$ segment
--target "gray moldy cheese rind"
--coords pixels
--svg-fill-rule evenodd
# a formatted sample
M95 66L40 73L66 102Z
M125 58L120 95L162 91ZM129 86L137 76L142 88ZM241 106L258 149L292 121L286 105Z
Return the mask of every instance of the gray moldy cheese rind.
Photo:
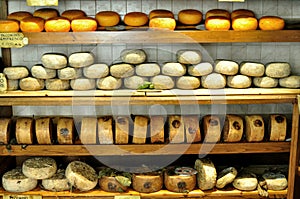
M278 86L278 81L279 83L278 79L270 77L264 76L266 77L257 77L253 78L253 83L256 87L265 88L273 88Z
M122 85L122 80L119 78L117 78L112 76L108 76L103 78L97 79L96 84L97 88L103 90L112 90L119 89Z
M252 79L250 77L243 75L236 75L232 76L227 76L227 85L232 88L246 88L250 87L252 83Z
M176 87L180 89L196 89L200 87L200 79L196 77L188 76L183 76L176 79Z
M265 74L270 77L277 78L283 78L289 76L291 72L291 67L289 63L283 62L279 62L275 63L270 63L266 65Z
M212 73L206 76L202 76L201 79L201 84L204 88L213 89L220 89L225 87L226 85L226 77L224 75L217 73Z
M79 78L77 79L72 79L70 82L71 88L74 90L90 90L95 89L96 85L96 83L95 79Z
M57 70L53 69L46 68L41 65L34 65L33 67L32 65L31 72L32 76L39 79L48 79L55 78L56 76L56 71Z
M238 171L233 167L229 167L224 169L218 173L216 187L220 189L224 188L227 185L233 182L236 177L238 173Z
M70 190L70 188L71 188L67 178L66 178L65 174L65 170L61 169L59 169L52 177L45 179L42 180L42 184L43 188L47 190L56 192Z
M159 75L161 70L159 65L156 63L142 63L144 64L140 64L135 67L135 71L138 76L152 77L153 76Z
M74 136L75 132L74 134L75 129L74 122L73 118L61 117L63 118L59 118L57 122L57 131L56 129L57 135L57 140L59 144L73 144L74 138L75 140Z
M76 79L82 77L82 70L81 68L65 67L65 68L57 70L57 74L59 79L66 80Z
M35 91L42 90L44 88L45 84L44 80L35 78L33 77L28 77L21 79L19 82L19 86L21 90L28 91Z
M19 80L12 80L8 79L7 82L7 90L9 91L13 91L18 90L19 86Z
M213 71L213 67L211 63L207 62L202 62L204 63L198 63L200 64L188 66L188 74L192 76L203 76L211 74Z
M216 169L213 163L210 159L198 159L195 161L195 165L194 167L197 171L198 172L197 176L197 180L198 186L202 191L212 189L215 187L217 180L217 174Z
M239 69L239 64L233 61L227 60L216 60L214 68L214 71L221 74L226 75L236 75L238 73Z
M175 83L172 77L167 76L163 75L158 75L156 76L152 78L151 77L151 82L152 82L155 89L160 89L164 90L166 89L170 89L174 88L175 84Z
M197 64L201 62L202 58L202 53L198 50L179 50L178 52L177 50L176 57L177 55L177 60L179 63L186 64Z
M272 190L277 191L283 190L287 188L288 184L287 177L286 179L285 175L278 173L266 172L268 173L264 173L262 176L266 183L267 187L268 190Z
M140 64L146 61L147 56L146 55L145 51L141 49L126 49L121 52L121 59L124 63L135 64Z
M243 173L236 177L232 184L236 189L244 191L252 191L256 189L258 185L258 181L255 174L249 173Z
M42 63L43 66L50 69L60 69L66 67L68 62L67 56L63 55L64 54L47 53L43 55L42 55L41 59Z
M163 75L171 76L175 77L179 77L185 75L186 73L186 66L180 63L172 62L168 62L170 63L166 63L163 65L161 70Z
M23 66L14 66L12 67L5 67L3 70L3 72L7 78L7 79L12 80L16 80L24 78L28 76L29 74L29 69L28 71L27 67Z
M73 53L69 56L68 61L70 66L76 68L80 68L92 65L93 63L94 65L94 59L95 59L93 54L89 52L76 52L78 53Z
M49 79L45 80L46 89L48 90L57 91L61 91L70 89L70 81L68 80L63 80L59 79L55 78L57 79Z
M129 89L137 89L141 86L146 82L149 80L145 77L135 76L130 76L132 77L128 77L124 79L124 86Z
M293 75L291 76L279 79L279 84L281 87L290 88L300 88L300 76Z
M243 75L254 77L260 77L264 75L265 71L265 67L262 63L250 62L242 62L240 65L240 73Z
M47 157L32 157L34 158L30 158L24 161L22 165L22 171L24 175L30 178L37 179L46 179L51 177L55 174L57 170L57 166L56 162L53 158Z
M105 77L109 75L109 69L108 65L103 63L104 64L100 64L101 63L97 64L93 64L89 66L83 68L83 75L88 78L95 78L93 79L101 78Z
M134 75L134 66L130 64L124 63L120 63L118 64L114 64L110 66L110 74L115 77L118 78L122 78L129 77L133 75Z

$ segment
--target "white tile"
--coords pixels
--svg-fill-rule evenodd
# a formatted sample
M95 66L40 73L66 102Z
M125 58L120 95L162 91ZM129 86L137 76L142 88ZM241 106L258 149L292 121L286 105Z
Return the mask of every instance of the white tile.
M160 1L158 0L157 3L157 9L163 9L172 10L172 0L168 0Z
M229 45L218 45L217 48L217 59L232 59L232 47Z
M250 0L252 1L247 1L248 9L252 10L256 14L256 18L257 16L258 18L262 16L263 14L263 1L265 0Z
M293 18L295 18L299 19L300 17L300 1L294 0L292 2L292 14Z
M230 12L232 11L233 7L232 3L230 2L218 2L218 7L217 8L226 10Z
M281 18L287 19L292 18L292 1L280 0L278 0L278 16L283 17Z
M155 0L140 0L141 2L141 11L144 13L149 14L150 11L156 9L157 7L157 1Z
M125 0L114 0L111 5L112 6L112 10L117 12L122 16L123 16L127 13L126 2Z
M20 7L20 1L14 1L16 0L12 1L9 1L8 6L8 13L10 13L22 10ZM25 11L27 11L26 9Z
M265 15L278 15L277 10L277 1L271 0L263 0L263 9L262 14Z
M75 0L73 1L67 1L65 2L65 6L67 10L72 9L81 9L81 5L79 0Z
M187 4L187 0L180 0L182 1L173 0L172 3L172 10L174 14L175 18L177 18L179 11L185 9L189 8Z
M111 10L111 1L103 0L98 0L100 1L96 1L96 10L97 12L102 11L107 11Z
M290 58L289 54L290 46L284 45L276 45L275 52L275 58L277 58L273 61L288 62L289 62L289 56Z
M26 48L26 52L24 54L23 60L26 61L33 61L37 62L39 59L37 52L37 48L36 50L35 46L27 46Z
M232 59L235 61L240 62L237 60L246 60L247 56L247 46L245 45L233 45L232 48Z
M203 0L187 0L187 3L186 1L187 8L195 9L201 11L203 14Z
M218 7L218 2L215 0L203 0L203 14L204 14L211 9L219 8Z
M139 0L127 0L127 7L126 5L127 9L127 13L130 12L141 12L142 8L141 1Z
M243 2L239 2L233 3L232 8L232 10L241 9L247 9L248 5L247 6L247 1Z
M274 50L275 48L275 44L262 44L261 55L261 59L264 60L274 60L275 58Z
M81 2L81 9L85 11L87 15L92 17L95 16L96 11L95 7L96 9L96 4L94 0L85 0Z
M257 60L261 58L261 45L247 45L247 52L246 52L247 54L246 59L249 61L253 60Z

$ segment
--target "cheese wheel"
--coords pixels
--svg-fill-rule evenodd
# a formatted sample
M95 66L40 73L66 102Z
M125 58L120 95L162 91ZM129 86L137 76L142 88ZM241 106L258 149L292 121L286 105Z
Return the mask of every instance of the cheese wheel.
M255 77L259 77L263 76L265 71L265 67L264 65L260 63L250 62L244 62L240 64L240 73L243 75Z
M67 66L68 60L66 56L62 54L52 53L45 53L47 54L43 54L41 58L42 64L45 68L54 69L61 69Z
M200 10L192 9L185 9L180 11L179 10L178 17L178 21L183 24L188 25L194 25L199 24L202 20L202 12L198 11Z
M225 31L230 29L231 25L231 23L229 19L225 17L217 16L211 16L213 17L206 18L205 22L205 26L206 30L213 31Z
M70 81L68 80L55 79L57 78L53 79L49 79L45 80L46 89L48 90L57 91L61 91L70 89Z
M267 172L268 173L264 173L262 176L266 183L267 187L268 190L272 190L277 191L283 190L287 188L288 184L287 177L286 179L285 175L279 173Z
M120 16L117 12L111 11L100 11L95 15L95 19L96 19L99 25L100 26L109 27L118 25L120 21Z
M235 9L237 10L233 10L231 13L231 19L232 19L239 16L244 16L255 17L255 15L253 11L248 9Z
M271 77L256 77L254 78L253 79L253 84L258 87L263 88L272 88L277 87L279 81L277 81L279 80Z
M82 77L82 70L81 68L65 67L66 68L58 69L57 72L58 78L63 80L67 80L76 79Z
M230 19L230 15L229 11L228 11L224 9L211 9L207 11L205 15L205 17L206 19L213 16L216 17L224 17Z
M19 22L17 20L9 19L1 19L0 22L0 33L18 32L19 32L20 26L19 27Z
M56 76L56 70L43 67L43 65L35 65L33 66L32 66L30 70L31 70L31 75L36 78L41 79L48 79L55 78Z
M4 174L2 177L2 185L5 190L9 192L25 192L29 191L37 187L38 181L35 179L29 178L24 175L21 168L15 168L17 169L13 169L5 173Z
M274 16L264 16L259 19L259 28L262 30L280 30L284 29L285 23L284 19L280 18L282 17Z
M98 135L99 143L102 144L113 144L113 127L112 125L113 121L112 117L107 116L105 117L100 117L98 120Z
M245 124L246 130L245 129L246 137L246 138L248 142L259 142L263 140L264 138L264 121L262 117L263 116L255 115L248 115L250 116L245 116L245 120L246 126Z
M206 75L201 77L201 84L204 88L213 89L220 89L225 87L226 85L226 77L224 75L216 73L212 73L208 75Z
M110 66L110 74L115 77L118 78L122 78L129 77L133 75L134 75L134 66L130 64L124 63L125 64L122 63L118 64L114 64Z
M243 136L244 128L243 120L240 116L234 115L226 115L226 116L222 132L224 142L240 142Z
M8 79L7 82L7 90L9 91L13 91L18 90L19 86L19 80L12 80Z
M43 18L45 20L47 20L51 18L58 17L59 15L59 13L56 9L52 8L42 8L37 10L36 9L33 13L33 16Z
M184 143L185 139L185 130L184 121L182 116L174 115L173 116L169 116L168 120L169 134L169 141L172 143Z
M187 175L183 175L175 173L174 168L168 168L164 173L164 184L167 190L171 191L172 192L184 193L192 191L195 187L197 182L196 175L196 174ZM184 168L181 168L183 169L187 170L191 169L192 171L192 168L186 167ZM180 167L176 169L181 169Z
M258 26L258 20L254 17L246 15L239 15L239 16L232 18L232 29L238 31L256 30Z
M71 21L71 28L73 32L81 32L96 31L98 26L97 22L94 18L90 17L79 17L81 18L76 18Z
M69 20L70 19L68 19L64 17L55 17L53 18L47 19L45 23L45 31L48 32L69 32L71 28L71 24Z
M121 55L121 60L126 63L131 64L140 64L146 61L147 56L144 50L140 49L126 49L122 51L120 57Z
M104 64L93 64L89 66L83 68L83 73L85 77L90 78L102 78L108 76L109 72L109 70L108 65L103 63Z
M19 82L20 89L26 91L36 91L41 90L43 89L45 85L44 80L31 77L28 77L21 79Z
M211 115L207 115L203 117L203 122L204 138L204 142L211 143L216 143L220 141L221 135L221 131L220 118L217 116Z
M238 73L239 69L239 64L236 62L228 60L217 60L215 63L214 71L221 74L228 75L236 75Z
M164 143L164 128L165 120L164 116L151 116L150 119L150 131L151 143Z
M150 19L149 23L149 27L151 28L160 29L170 30L172 30L170 31L175 30L176 26L176 20L174 18L166 17L154 17Z
M294 75L289 76L284 78L279 79L279 84L281 87L290 88L299 88L300 86L300 76Z
M213 162L209 159L198 159L195 161L195 165L194 167L197 171L198 172L197 176L197 180L198 186L202 191L212 189L215 187L217 179L217 174L216 169Z
M152 82L155 89L163 89L161 90L171 89L175 86L175 82L174 81L171 77L164 75L158 75L151 78L151 82Z
M266 65L266 67L265 74L270 77L277 78L283 78L289 76L291 73L291 67L289 63L283 62L276 62L274 63L270 63Z
M122 80L120 78L116 78L112 76L108 76L103 78L97 79L96 85L98 89L105 90L114 90L119 89L122 85Z
M11 80L15 80L24 78L28 76L29 74L29 73L28 69L24 66L15 66L11 67L5 67L3 70L3 72L7 78L7 79Z
M163 185L163 176L161 173L157 172L152 172L154 173L133 174L132 181L132 186L135 191L143 193L151 193L156 192L162 189Z
M115 120L115 143L118 144L128 144L129 138L129 133L130 135L129 128L129 117L123 116L117 116Z
M52 144L52 134L53 126L52 119L48 117L45 117L41 118L37 118L35 121L35 132L38 144Z
M83 117L81 121L80 136L80 140L82 144L96 144L97 132L97 118L91 117Z
M99 185L101 190L103 190L107 192L124 192L126 191L128 187L121 184L117 179L124 176L101 176L99 180Z
M130 13L126 13L123 20L126 25L131 26L137 27L139 26L143 26L147 24L149 19L148 20L148 16L145 13L141 12L128 12Z
M86 90L90 90L95 89L96 85L96 83L95 79L79 78L77 79L72 79L70 82L71 88L74 90L79 90L81 91Z
M32 118L18 118L16 121L16 126L15 131L16 139L18 144L33 144L33 128L34 122Z
M51 191L58 192L63 191L67 191L71 189L70 185L69 184L68 180L65 175L65 170L61 169L59 169L52 177L45 179L42 180L42 185L44 189Z
M160 66L156 63L144 63L142 64L136 65L135 69L135 73L139 76L141 76L150 77L155 76L160 74Z
M94 64L95 57L93 53L89 52L76 52L78 53L73 53L69 56L68 61L70 66L76 68L80 68L92 65L93 64Z
M8 90L8 83L7 79L3 73L0 73L0 92L3 92Z
M10 13L9 13L7 17L7 19L10 19L20 21L25 18L27 17L31 17L33 16L30 12L26 11L18 11Z
M179 63L184 64L199 64L202 60L202 53L198 50L178 50L176 54L177 60Z
M29 158L23 162L22 167L22 171L24 175L30 178L37 179L37 180L42 179L46 179L51 177L55 174L57 170L57 166L56 162L53 158L47 157L32 157L34 158Z
M179 77L177 76L182 76L186 74L186 66L180 63L174 62L168 62L170 63L165 63L162 67L162 73L163 75L174 76Z
M59 144L73 144L75 137L74 133L75 129L73 118L59 118L57 124L57 140Z
M10 136L11 124L12 123L10 118L0 118L0 143L7 144L8 144L10 140Z
M83 162L79 161L72 161L72 162L68 164L67 169L66 167L65 175L69 182L71 186L72 186L81 191L88 191L92 189L97 185L98 179L96 172L91 166Z
M236 177L238 173L236 169L233 167L229 167L227 168L226 168L219 172L217 177L216 188L222 189L223 188L227 185L233 182Z
M149 19L151 19L155 17L165 17L174 18L174 15L172 11L164 9L153 9L155 10L151 10L149 13Z
M200 79L196 77L187 76L183 76L178 78L177 77L176 83L176 87L180 89L185 89L189 90L192 89L196 89L200 87Z
M201 136L200 129L199 120L198 116L194 116L190 115L192 116L183 116L184 125L185 131L186 142L189 143L200 142L201 140Z
M134 117L134 123L133 136L132 143L137 144L144 144L146 143L147 133L148 124L149 118L145 116L142 116L138 115Z
M22 32L42 32L44 30L44 26L45 20L43 18L39 17L34 17L34 16L32 17L27 17L21 20L20 23L20 28Z
M243 75L234 75L232 76L227 76L227 83L228 87L235 88L246 88L250 87L252 83L252 79L250 77Z
M287 129L287 121L286 116L282 115L275 115L273 114L269 116L269 129L268 127L269 135L269 140L272 141L284 141L286 137Z
M236 189L244 191L252 191L256 189L258 185L258 181L255 174L249 173L243 173L236 177L232 184Z
M61 13L61 17L63 17L68 18L71 22L74 19L84 17L86 16L86 14L83 10L73 9L69 9L71 10L66 10Z
M136 76L130 76L132 77L128 77L124 79L124 86L129 89L139 89L144 83L148 81L148 79L144 77Z
M204 76L209 74L213 72L213 67L211 63L207 62L203 62L195 65L188 66L188 74L192 76Z

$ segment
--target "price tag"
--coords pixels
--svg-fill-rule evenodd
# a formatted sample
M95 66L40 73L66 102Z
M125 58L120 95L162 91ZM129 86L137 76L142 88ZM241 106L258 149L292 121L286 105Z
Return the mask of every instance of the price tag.
M3 197L3 199L42 199L42 196L38 195L15 195L11 194L13 195L8 195L4 194Z
M114 199L140 199L140 196L114 196Z
M217 0L220 2L245 2L245 0Z
M58 6L58 0L27 0L27 5L30 6Z
M3 48L20 48L28 44L28 38L26 37L21 33L0 33L0 47Z

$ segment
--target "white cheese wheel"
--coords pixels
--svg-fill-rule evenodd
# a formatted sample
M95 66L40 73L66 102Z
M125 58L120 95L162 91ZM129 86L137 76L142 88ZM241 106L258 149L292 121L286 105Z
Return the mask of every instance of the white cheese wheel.
M155 89L161 89L163 90L170 89L174 88L175 84L174 79L173 81L172 77L167 76L163 75L158 75L151 78L151 81Z
M270 77L277 78L283 78L289 76L291 73L291 67L289 63L281 62L277 62L279 63L270 63L266 65L266 67L265 74Z
M229 167L227 168L226 168L219 172L217 178L216 187L220 189L224 188L227 185L233 182L236 177L238 173L236 169L233 167Z
M256 189L258 185L258 181L255 174L249 173L244 173L235 178L235 179L232 184L236 189L244 191L252 191Z
M262 176L266 183L267 187L268 190L272 190L277 191L283 190L287 188L288 184L287 177L286 179L285 175L278 173L266 172L268 173L263 174Z
M262 117L263 116L257 115L248 115L250 116L245 116L245 120L246 126L245 124L246 130L245 129L246 137L246 138L248 142L259 142L263 140L264 138L264 121Z
M239 69L239 64L233 61L225 60L217 60L215 63L214 71L221 74L228 75L236 75L238 73Z
M167 190L172 191L170 192L184 193L192 191L195 187L197 182L196 174L188 175L173 174L174 170L172 167L171 169L167 169L164 173L164 184ZM189 169L188 167L187 169Z
M268 127L269 135L269 140L272 141L284 141L286 137L287 129L287 121L286 116L283 115L273 114L269 116L269 129Z
M207 62L202 62L204 63L198 63L200 64L188 66L188 74L192 76L204 76L209 74L213 72L213 67L211 63Z
M3 73L0 73L0 92L7 91L8 89L8 84L7 79Z
M152 77L153 76L159 75L161 70L159 65L156 63L142 63L144 64L140 64L135 67L135 71L138 76Z
M83 68L83 72L84 76L88 78L92 78L96 79L97 78L101 78L105 77L109 75L109 70L108 65L103 63L104 64L93 64L89 66Z
M51 178L43 179L42 181L42 185L44 189L51 191L57 192L62 191L66 191L71 189L70 185L69 184L68 180L65 175L65 170L61 169L59 169Z
M10 118L0 118L0 143L4 144L8 144L10 140L10 131L12 122Z
M94 65L94 59L95 59L93 54L89 52L79 52L77 53L72 53L69 57L68 59L69 63L70 66L76 68L80 68L92 65L93 63Z
M39 79L48 79L55 78L56 76L56 70L43 67L42 65L34 65L33 67L32 65L31 72L32 76Z
M44 88L45 84L44 80L31 77L28 77L21 79L19 82L20 89L26 91L35 91L42 90Z
M75 137L74 132L74 122L73 118L59 118L57 122L57 139L59 144L73 144L73 142Z
M213 163L210 159L198 159L195 161L195 165L194 167L197 171L198 172L197 176L197 180L198 186L201 190L209 190L214 188L216 184L217 180L217 174L216 169Z
M119 89L122 85L122 80L120 78L116 78L112 76L108 76L103 78L97 79L97 80L96 84L98 89L105 90L114 90Z
M200 87L200 79L196 77L188 76L183 76L176 79L176 87L180 89L196 89Z
M243 75L255 77L260 77L264 75L265 71L265 67L262 63L248 62L244 62L240 64L240 73Z
M226 85L226 77L224 75L216 73L212 73L206 76L202 76L201 79L201 84L204 88L213 89L220 89L225 87Z
M74 90L90 90L95 89L96 83L95 79L77 78L79 79L72 79L70 82L71 88Z
M253 84L258 87L263 88L272 88L277 87L278 83L278 79L277 79L270 77L256 77L254 78L253 79Z
M124 79L124 86L129 89L137 89L141 86L146 82L149 80L145 77L135 76L130 76L132 77L128 77Z
M186 66L180 63L170 62L168 63L166 63L163 65L161 70L163 75L178 77L182 76L186 74Z
M299 88L300 86L300 76L293 75L291 76L279 79L279 84L281 87L290 88Z
M80 138L81 143L84 144L96 144L97 130L97 118L91 117L83 117L81 121Z
M182 64L199 64L202 60L202 53L198 50L180 50L176 52L177 60L177 61Z
M184 121L182 117L183 116L175 115L171 115L168 120L169 134L169 139L171 143L183 143L185 140L185 134Z
M244 126L242 117L235 115L226 115L226 116L222 132L223 136L223 141L226 142L237 142L241 141L243 134L244 130Z
M122 78L129 77L133 75L134 75L134 66L130 64L124 63L126 64L120 63L122 64L114 64L110 66L110 74L115 77L118 78Z
M17 118L16 122L15 126L16 125L15 131L16 139L18 144L33 144L33 128L34 122L32 118Z
M186 142L188 143L199 142L201 141L201 135L199 122L199 118L200 117L191 115L192 116L183 116L184 125L185 131Z
M8 78L7 83L7 90L10 91L14 91L19 89L19 80L9 80Z
M204 142L211 143L216 143L220 141L221 135L221 129L220 118L217 116L211 115L207 115L203 117L203 122L204 138Z
M66 56L62 54L48 53L43 55L42 55L41 59L42 63L43 66L50 69L59 69L63 68L67 66L68 61Z
M81 191L88 191L92 189L97 185L98 181L98 177L95 170L89 165L83 162L79 161L72 161L72 162L68 164L67 169L66 167L65 175L71 185L77 189Z
M70 81L68 80L63 80L55 78L56 79L49 79L45 80L46 88L48 90L57 91L61 91L70 89Z
M11 67L5 67L3 70L3 72L7 78L7 79L14 80L21 79L27 77L29 75L29 71L28 71L27 67L23 66L15 66Z
M130 135L129 128L130 130L129 123L129 117L123 116L117 116L115 120L115 143L118 144L128 144L129 138L129 133Z
M133 64L140 64L146 61L147 56L146 55L145 51L141 49L126 49L121 52L121 60L126 63Z
M4 174L2 177L2 185L5 190L9 192L26 192L36 188L38 181L35 179L29 178L24 175L21 168L16 168L18 169L13 169L5 173Z
M113 121L112 117L106 116L104 117L100 117L98 120L98 135L99 143L102 144L113 144L113 127L112 125Z
M165 120L164 116L151 116L150 119L150 129L151 143L164 143L164 128Z
M57 70L58 78L63 80L67 80L76 79L82 77L82 70L81 68L65 67L65 68Z
M47 157L32 157L34 158L29 158L23 162L22 167L22 171L24 175L30 178L37 179L37 180L41 179L45 179L50 178L55 174L57 170L57 166L56 162L53 158Z
M38 144L52 144L52 134L53 126L52 119L48 117L42 117L44 118L39 118L35 119L35 132Z
M132 186L135 191L143 193L151 193L156 192L162 189L163 185L163 175L159 173L147 174L149 173L145 173L141 174L133 174L132 181Z
M232 88L246 88L250 87L252 83L252 79L250 77L243 75L236 75L232 76L227 76L227 85Z
M143 116L137 115L136 117L135 115L134 121L133 136L132 143L137 144L145 144L146 142L147 134L148 124L149 118L145 116Z

